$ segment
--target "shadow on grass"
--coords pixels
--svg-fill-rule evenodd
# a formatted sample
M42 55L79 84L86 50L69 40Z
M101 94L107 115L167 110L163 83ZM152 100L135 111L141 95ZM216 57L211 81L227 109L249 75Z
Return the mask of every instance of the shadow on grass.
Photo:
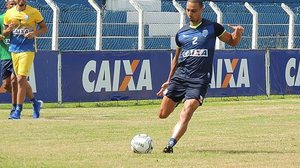
M243 150L208 150L202 149L204 150L195 150L194 152L200 153L204 153L221 154L270 154L275 153L279 154L292 153L297 153L294 151L265 151L257 150L259 151Z

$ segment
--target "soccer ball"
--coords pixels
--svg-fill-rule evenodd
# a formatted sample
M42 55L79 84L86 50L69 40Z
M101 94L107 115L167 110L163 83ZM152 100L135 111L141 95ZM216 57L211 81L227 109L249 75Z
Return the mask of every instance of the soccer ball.
M135 135L131 141L131 150L135 153L152 153L150 152L154 149L153 148L152 138L146 134L137 134L139 135Z

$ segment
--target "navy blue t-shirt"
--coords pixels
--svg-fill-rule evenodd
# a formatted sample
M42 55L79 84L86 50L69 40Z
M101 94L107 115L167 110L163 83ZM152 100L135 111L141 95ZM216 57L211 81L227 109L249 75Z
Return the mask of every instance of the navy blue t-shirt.
M223 26L215 22L212 22L206 19L202 19L202 23L196 28L191 28L190 25L186 25L179 30L175 38L177 46L181 48L181 51L178 59L178 63L177 68L173 77L185 80L202 84L206 84L210 83L211 77L212 67L215 48L216 37L220 36L225 30Z

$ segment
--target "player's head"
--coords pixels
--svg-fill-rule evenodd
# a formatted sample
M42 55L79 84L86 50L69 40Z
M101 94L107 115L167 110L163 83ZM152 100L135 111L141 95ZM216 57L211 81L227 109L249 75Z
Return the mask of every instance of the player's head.
M6 0L6 9L9 9L15 6L16 4L15 0Z
M26 0L15 0L18 6L22 7L26 5L27 1L26 3Z
M203 10L204 10L203 0L187 0L186 9L186 13L189 18L191 22L201 22Z

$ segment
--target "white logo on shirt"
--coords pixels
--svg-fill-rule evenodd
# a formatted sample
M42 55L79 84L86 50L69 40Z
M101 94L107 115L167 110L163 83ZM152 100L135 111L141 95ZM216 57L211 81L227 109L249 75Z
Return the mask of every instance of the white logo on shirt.
M204 29L202 33L203 37L207 37L208 33L208 30L206 28L205 31Z
M187 50L182 52L182 56L185 57L193 56L194 57L208 57L208 50L206 49L190 49L192 50Z
M190 37L187 35L183 34L182 36L185 38Z
M30 32L30 30L28 29L21 28L23 29L16 29L13 31L13 35L24 35Z
M29 16L27 15L26 16L25 14L24 19L26 22L29 18Z

